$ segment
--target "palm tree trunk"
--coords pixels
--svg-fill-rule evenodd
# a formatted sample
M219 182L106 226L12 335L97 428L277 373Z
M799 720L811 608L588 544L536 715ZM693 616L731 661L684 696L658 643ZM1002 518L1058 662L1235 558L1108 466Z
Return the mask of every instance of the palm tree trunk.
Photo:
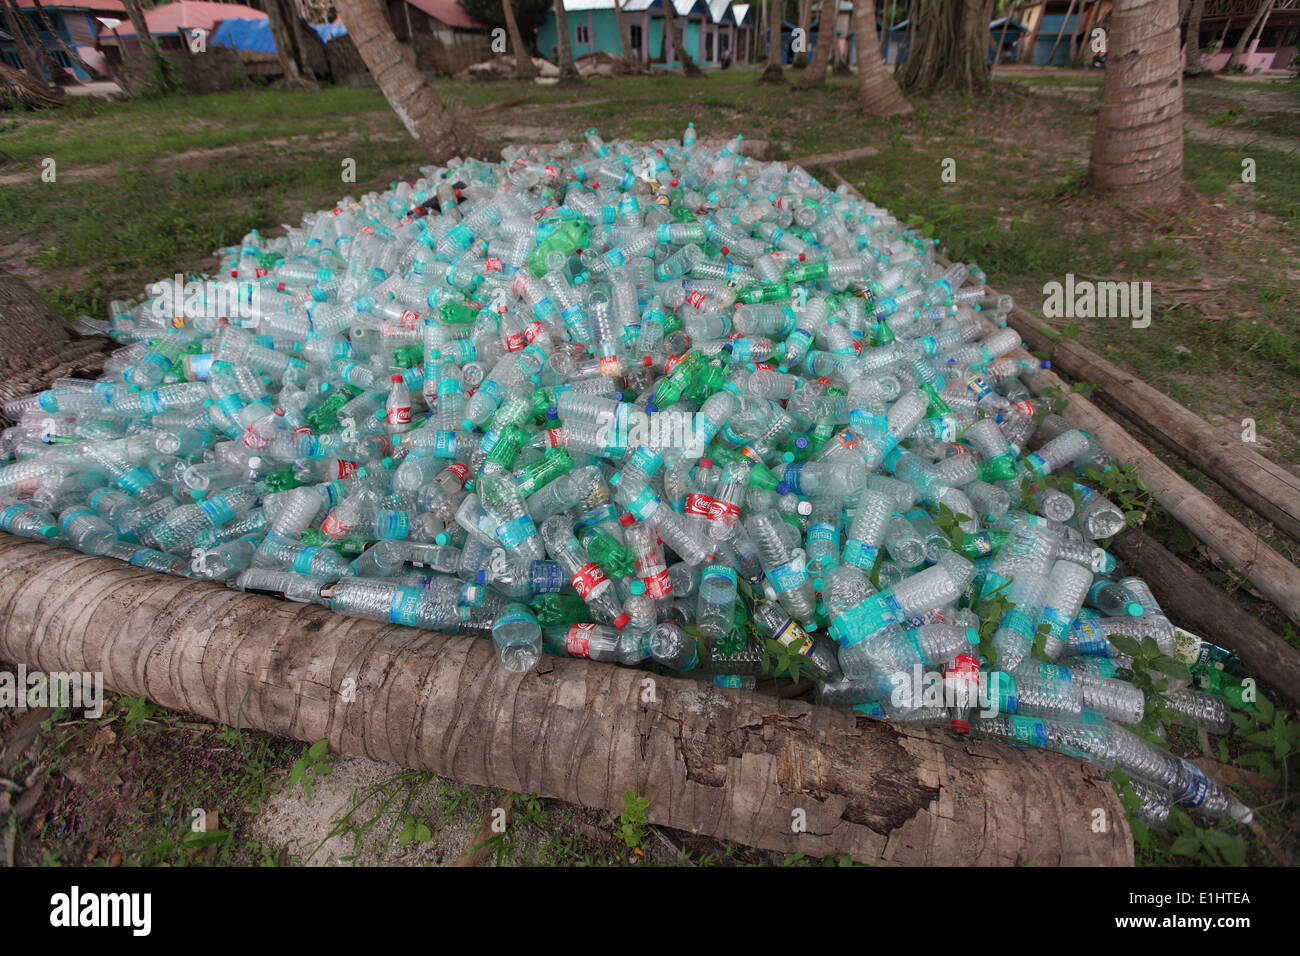
M613 0L616 23L616 27L619 33L623 59L630 61L634 58L631 52L628 29L623 13L623 4L627 0Z
M1177 0L1118 0L1112 12L1108 56L1087 182L1095 192L1139 205L1173 202L1180 196L1183 152L1182 97Z
M1186 45L1185 76L1196 76L1206 72L1201 60L1201 54L1199 41L1200 25L1206 0L1192 0L1186 36Z
M0 658L45 673L100 672L106 688L223 722L308 741L327 739L332 750L447 775L465 784L496 787L620 812L628 791L648 799L647 821L775 851L905 865L1133 865L1133 848L1124 810L1107 776L1065 756L905 725L899 726L755 692L720 692L705 684L611 665L549 656L536 670L514 675L498 667L491 640L453 636L340 616L325 609L150 572L127 564L0 534ZM1094 833L1098 807L1110 825Z
M154 81L151 85L158 92L165 93L184 89L184 84L172 63L163 54L149 30L139 0L123 0L130 20L136 32L137 39L141 48L141 56L151 58L154 65ZM125 49L121 50L125 60ZM118 37L120 47L122 38Z
M801 0L799 10L798 28L800 29L804 44L804 49L792 55L791 66L805 68L809 61L807 45L811 21L811 0Z
M47 77L41 60L28 38L23 17L13 0L0 0L0 11L3 12L8 31L12 36L20 62L31 81L44 86L53 86L54 77L52 73Z
M671 60L667 58L668 39L671 38L672 48L676 56L681 61L684 75L700 77L704 75L702 69L696 64L686 47L685 36L685 31L679 32L673 5L673 0L663 0L664 25L665 37L665 53L666 65L670 64Z
M538 76L538 70L531 57L521 34L513 6L512 0L502 0L503 13L510 41L514 48L516 61L515 76L524 79L530 79Z
M834 5L837 0L822 0L821 11L819 15L819 33L810 63L797 82L797 86L805 89L824 85L832 46L836 42L834 14L828 21L827 8Z
M34 0L34 7L45 28L54 38L56 43L60 49L74 64L82 69L93 80L105 80L110 79L90 65L76 53L74 48L63 40L62 36L58 34L39 0Z
M875 9L874 0L854 0L853 21L856 44L860 104L869 115L886 116L910 112L912 108L888 70L883 60L875 26Z
M580 84L584 82L576 67L573 56L567 17L564 7L564 0L553 0L553 7L555 12L557 25L558 64L560 72L559 83L566 85Z
M773 84L784 84L788 82L784 74L781 63L782 27L781 9L783 5L783 0L768 0L768 46L766 66L758 82Z
M494 161L500 159L500 151L485 140L471 127L460 121L445 106L417 68L403 57L401 46L395 38L385 10L377 0L336 0L337 8L362 59L391 106L433 164L442 164L456 155Z
M1262 24L1270 14L1276 0L1266 0L1258 9L1246 30L1239 40L1231 56L1221 72L1230 72L1244 69L1242 62L1243 57L1258 29L1262 29Z
M305 67L293 30L296 13L285 0L264 0L263 7L267 15L277 55L283 71L286 86L318 90L319 87L314 77Z

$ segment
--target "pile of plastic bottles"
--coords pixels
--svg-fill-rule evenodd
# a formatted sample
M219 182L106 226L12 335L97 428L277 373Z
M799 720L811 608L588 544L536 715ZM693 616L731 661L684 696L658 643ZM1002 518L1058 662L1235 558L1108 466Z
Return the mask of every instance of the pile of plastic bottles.
M1122 511L1078 477L1112 467L1105 452L1024 385L1040 364L1010 355L1021 339L1004 325L1011 299L987 293L977 267L937 264L934 245L844 189L831 192L803 170L743 157L739 137L718 149L696 144L693 127L680 142L605 143L592 131L583 144L509 151L503 164L461 163L312 214L277 239L254 233L224 251L218 277L159 282L139 304L113 303L109 320L80 323L121 343L98 381L66 379L3 406L15 426L0 437L0 528L153 569L327 606L343 614L492 639L503 668L527 671L546 653L666 669L728 687L747 687L772 667L814 679L817 701L887 718L989 733L1125 769L1155 822L1175 804L1245 820L1250 812L1198 769L1125 728L1143 718L1144 694L1122 678L1130 659L1109 638L1148 639L1193 667L1202 685L1167 692L1167 712L1197 727L1227 732L1231 655L1174 629L1141 579L1115 577L1115 560L1098 544L1124 527Z

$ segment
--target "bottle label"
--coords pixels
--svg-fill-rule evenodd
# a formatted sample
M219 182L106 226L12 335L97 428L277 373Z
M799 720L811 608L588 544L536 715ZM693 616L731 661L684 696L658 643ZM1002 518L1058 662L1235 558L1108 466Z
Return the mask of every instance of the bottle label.
M606 586L609 580L603 570L594 562L590 562L573 574L571 583L578 595L585 600L589 597L593 596Z
M1074 618L1051 606L1046 606L1041 613L1040 621L1048 624L1050 629L1050 636L1059 641L1064 641L1065 637L1070 631Z
M471 474L470 470L467 465L458 462L454 462L445 468L442 473L446 473L450 472L458 481L462 487L469 481Z
M295 552L292 564L293 571L300 574L310 574L313 563L317 555L322 553L323 549L318 546L305 546Z
M830 624L830 635L843 647L848 648L870 637L885 627L899 622L899 615L895 613L890 601L886 599L885 593L870 596L832 620Z
M1200 806L1209 794L1211 785L1203 771L1194 764L1182 758L1176 758L1185 770L1189 778L1185 787L1174 796L1174 802L1184 806L1195 807Z
M524 514L496 527L495 534L498 539L507 550L515 547L537 533L535 525L530 515Z
M1008 728L1011 733L1011 738L1019 742L1038 747L1046 747L1048 743L1046 724L1042 719L1013 714L1007 716Z
M522 333L527 343L531 344L546 331L545 327L541 322L534 320L525 325Z
M647 595L655 599L670 597L673 591L673 586L667 570L665 569L657 573L640 579L644 583Z
M575 624L571 626L566 636L565 647L568 654L573 657L590 658L590 637L596 626L593 622L584 624Z
M435 433L432 451L432 456L440 458L455 458L457 447L457 434L454 430L444 429L439 429Z
M322 523L321 528L322 532L332 539L339 540L346 536L351 529L343 524L341 520L332 512Z
M857 538L849 538L844 544L842 557L843 563L853 565L868 571L874 567L879 553L877 548L867 545Z
M809 528L807 539L809 543L818 542L833 545L838 551L839 527L829 523L816 523Z
M423 589L406 586L396 586L389 610L389 622L407 626L418 626L417 615L420 603L424 593Z
M335 477L339 479L351 478L355 476L358 466L357 461L343 460L337 460L337 473Z
M518 332L508 334L504 339L506 351L510 353L522 350L530 341L526 337L525 333L522 330Z
M222 494L198 503L213 525L221 526L235 519L235 512Z
M648 485L628 504L628 511L641 521L647 520L657 509L663 503Z
M663 458L657 451L643 445L637 447L633 452L630 458L630 462L639 469L648 477L653 477L663 464Z
M407 511L392 510L385 512L381 512L376 520L374 529L378 538L401 539L407 538L410 528L410 515Z
M711 496L701 493L693 492L686 495L683 514L701 516L712 520L713 514L711 506L715 501Z
M23 504L15 504L7 507L0 511L0 529L8 532L12 531L13 520L28 510L30 506Z
M1078 655L1108 655L1110 646L1104 634L1094 623L1083 620L1076 620L1072 626L1072 633L1078 644L1077 651Z
M784 647L807 657L815 647L814 641L800 625L792 620L787 620L771 638Z
M733 584L737 584L737 576L735 570L727 565L722 565L714 564L705 568L701 577L701 581L711 578L722 578Z
M796 567L796 562L790 562L769 570L766 573L773 590L778 594L784 593L800 586L807 580L807 574L802 566Z
M550 561L534 561L531 566L531 574L532 588L535 593L556 593L562 589L564 582L563 567L556 562Z
M408 404L407 406L393 406L388 408L386 418L387 424L392 425L406 425L411 423L411 408Z
M79 518L88 516L94 517L96 513L88 509L78 509L64 515L60 523L62 532L67 535L70 524Z

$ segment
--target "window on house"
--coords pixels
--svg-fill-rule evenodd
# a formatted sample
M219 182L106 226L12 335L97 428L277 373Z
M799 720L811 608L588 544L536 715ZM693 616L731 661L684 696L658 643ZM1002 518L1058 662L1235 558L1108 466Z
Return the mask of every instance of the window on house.
M590 45L590 28L585 25L578 25L575 30L577 44Z
M630 28L630 43L633 50L640 54L642 51L642 27L638 24L633 24Z
M714 35L710 32L706 32L705 37L705 47L704 58L706 62L710 62L715 59L714 52Z

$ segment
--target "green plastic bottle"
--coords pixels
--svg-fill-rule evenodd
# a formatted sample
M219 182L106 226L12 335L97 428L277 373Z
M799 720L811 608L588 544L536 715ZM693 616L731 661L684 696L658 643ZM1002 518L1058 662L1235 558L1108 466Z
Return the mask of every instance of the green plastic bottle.
M579 528L577 536L593 561L597 563L606 573L615 578L626 578L635 572L635 555L633 551L617 541L611 534L594 527Z
M533 604L534 614L541 625L550 627L565 626L578 623L588 623L590 619L590 610L584 600L575 594L545 593L536 595Z
M561 224L545 238L539 242L537 247L527 260L526 266L535 277L540 277L569 258L573 253L587 244L591 230L584 220L567 220Z
M514 473L515 481L521 495L526 497L573 469L574 463L566 448L558 447L551 450L541 458L527 464Z

